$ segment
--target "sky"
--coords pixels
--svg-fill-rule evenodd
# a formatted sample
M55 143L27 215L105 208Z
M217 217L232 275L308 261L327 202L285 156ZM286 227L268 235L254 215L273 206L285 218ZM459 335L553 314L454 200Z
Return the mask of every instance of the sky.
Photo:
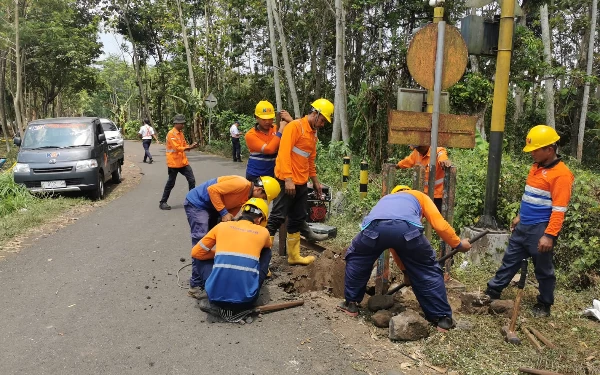
M113 54L118 56L124 59L129 62L131 62L131 55L128 53L123 53L120 48L120 46L124 41L121 35L111 33L101 32L99 34L100 40L103 45L103 52L99 59L100 60L105 59L108 55ZM128 42L124 42L128 44Z

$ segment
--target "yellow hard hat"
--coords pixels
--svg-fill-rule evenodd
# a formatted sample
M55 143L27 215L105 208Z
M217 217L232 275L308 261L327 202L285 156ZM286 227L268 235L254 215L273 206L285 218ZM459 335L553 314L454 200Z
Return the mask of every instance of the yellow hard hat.
M263 188L267 196L267 201L270 202L276 198L280 194L281 190L280 184L275 178L268 176L261 176L255 181L255 185Z
M260 224L264 227L266 226L269 213L268 203L264 200L259 198L250 198L242 207L242 212L249 212L255 214L262 215L263 219Z
M333 114L334 110L334 105L329 100L322 98L315 100L311 105L311 107L325 117L328 122L330 123L332 122L331 118Z
M256 106L255 111L255 116L262 119L271 119L275 118L275 113L274 106L268 101L264 100L259 102Z
M392 194L403 191L410 190L412 189L409 186L405 185L397 185L392 189L391 194Z
M560 138L556 130L549 126L545 125L538 125L532 128L531 128L527 135L526 140L526 145L523 150L525 152L531 152L540 148L551 145L557 142Z

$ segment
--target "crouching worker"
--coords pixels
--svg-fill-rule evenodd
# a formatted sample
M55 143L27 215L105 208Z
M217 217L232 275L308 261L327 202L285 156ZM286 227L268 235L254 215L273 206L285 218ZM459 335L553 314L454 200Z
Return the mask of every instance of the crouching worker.
M269 202L279 195L280 191L279 183L273 177L263 176L251 182L240 176L231 175L221 177L207 181L192 190L187 194L184 206L191 232L192 246L196 245L219 221L224 222L231 221L238 213L247 200L251 198L267 199ZM190 280L190 287L188 293L191 297L198 298L204 290L204 284L200 273L197 259L192 258L192 272Z
M200 300L208 297L209 303L202 302L201 306L202 310L214 314L219 312L219 308L228 310L241 311L251 309L259 296L260 289L268 273L268 268L271 257L271 239L266 226L268 215L268 206L265 200L258 198L251 198L242 207L241 217L235 221L221 222L212 229L193 247L191 255L197 262L201 281L205 286L205 292L201 293Z
M441 329L453 328L452 311L447 299L442 270L436 259L436 254L428 240L423 234L424 229L421 223L422 216L426 218L441 238L451 246L465 252L472 248L467 238L461 240L450 225L443 218L432 200L424 193L411 189L407 186L400 185L394 188L390 194L382 198L370 212L361 225L362 229L352 242L345 254L346 267L345 272L345 301L340 304L338 308L351 316L357 316L359 304L363 299L368 281L375 262L385 249L392 248L405 267L404 273L410 280L415 295L427 319Z

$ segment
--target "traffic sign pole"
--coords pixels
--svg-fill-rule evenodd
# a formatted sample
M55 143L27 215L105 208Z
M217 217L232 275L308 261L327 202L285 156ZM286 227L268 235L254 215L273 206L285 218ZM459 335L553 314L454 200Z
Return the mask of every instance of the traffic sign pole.
M444 64L444 51L445 29L446 25L445 21L440 21L438 24L438 32L436 58L435 69L434 92L432 123L431 134L429 171L428 188L428 195L433 201L435 188L437 153L438 135L440 111L440 102L442 87L442 80Z

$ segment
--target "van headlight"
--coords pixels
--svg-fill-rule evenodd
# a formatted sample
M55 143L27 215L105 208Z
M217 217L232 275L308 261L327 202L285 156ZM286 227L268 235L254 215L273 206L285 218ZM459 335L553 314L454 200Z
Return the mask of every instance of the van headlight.
M30 168L28 164L24 163L16 163L13 170L14 173L30 173Z
M95 168L99 167L98 166L97 160L93 159L88 159L90 160L86 160L78 161L76 165L76 170L85 170Z

